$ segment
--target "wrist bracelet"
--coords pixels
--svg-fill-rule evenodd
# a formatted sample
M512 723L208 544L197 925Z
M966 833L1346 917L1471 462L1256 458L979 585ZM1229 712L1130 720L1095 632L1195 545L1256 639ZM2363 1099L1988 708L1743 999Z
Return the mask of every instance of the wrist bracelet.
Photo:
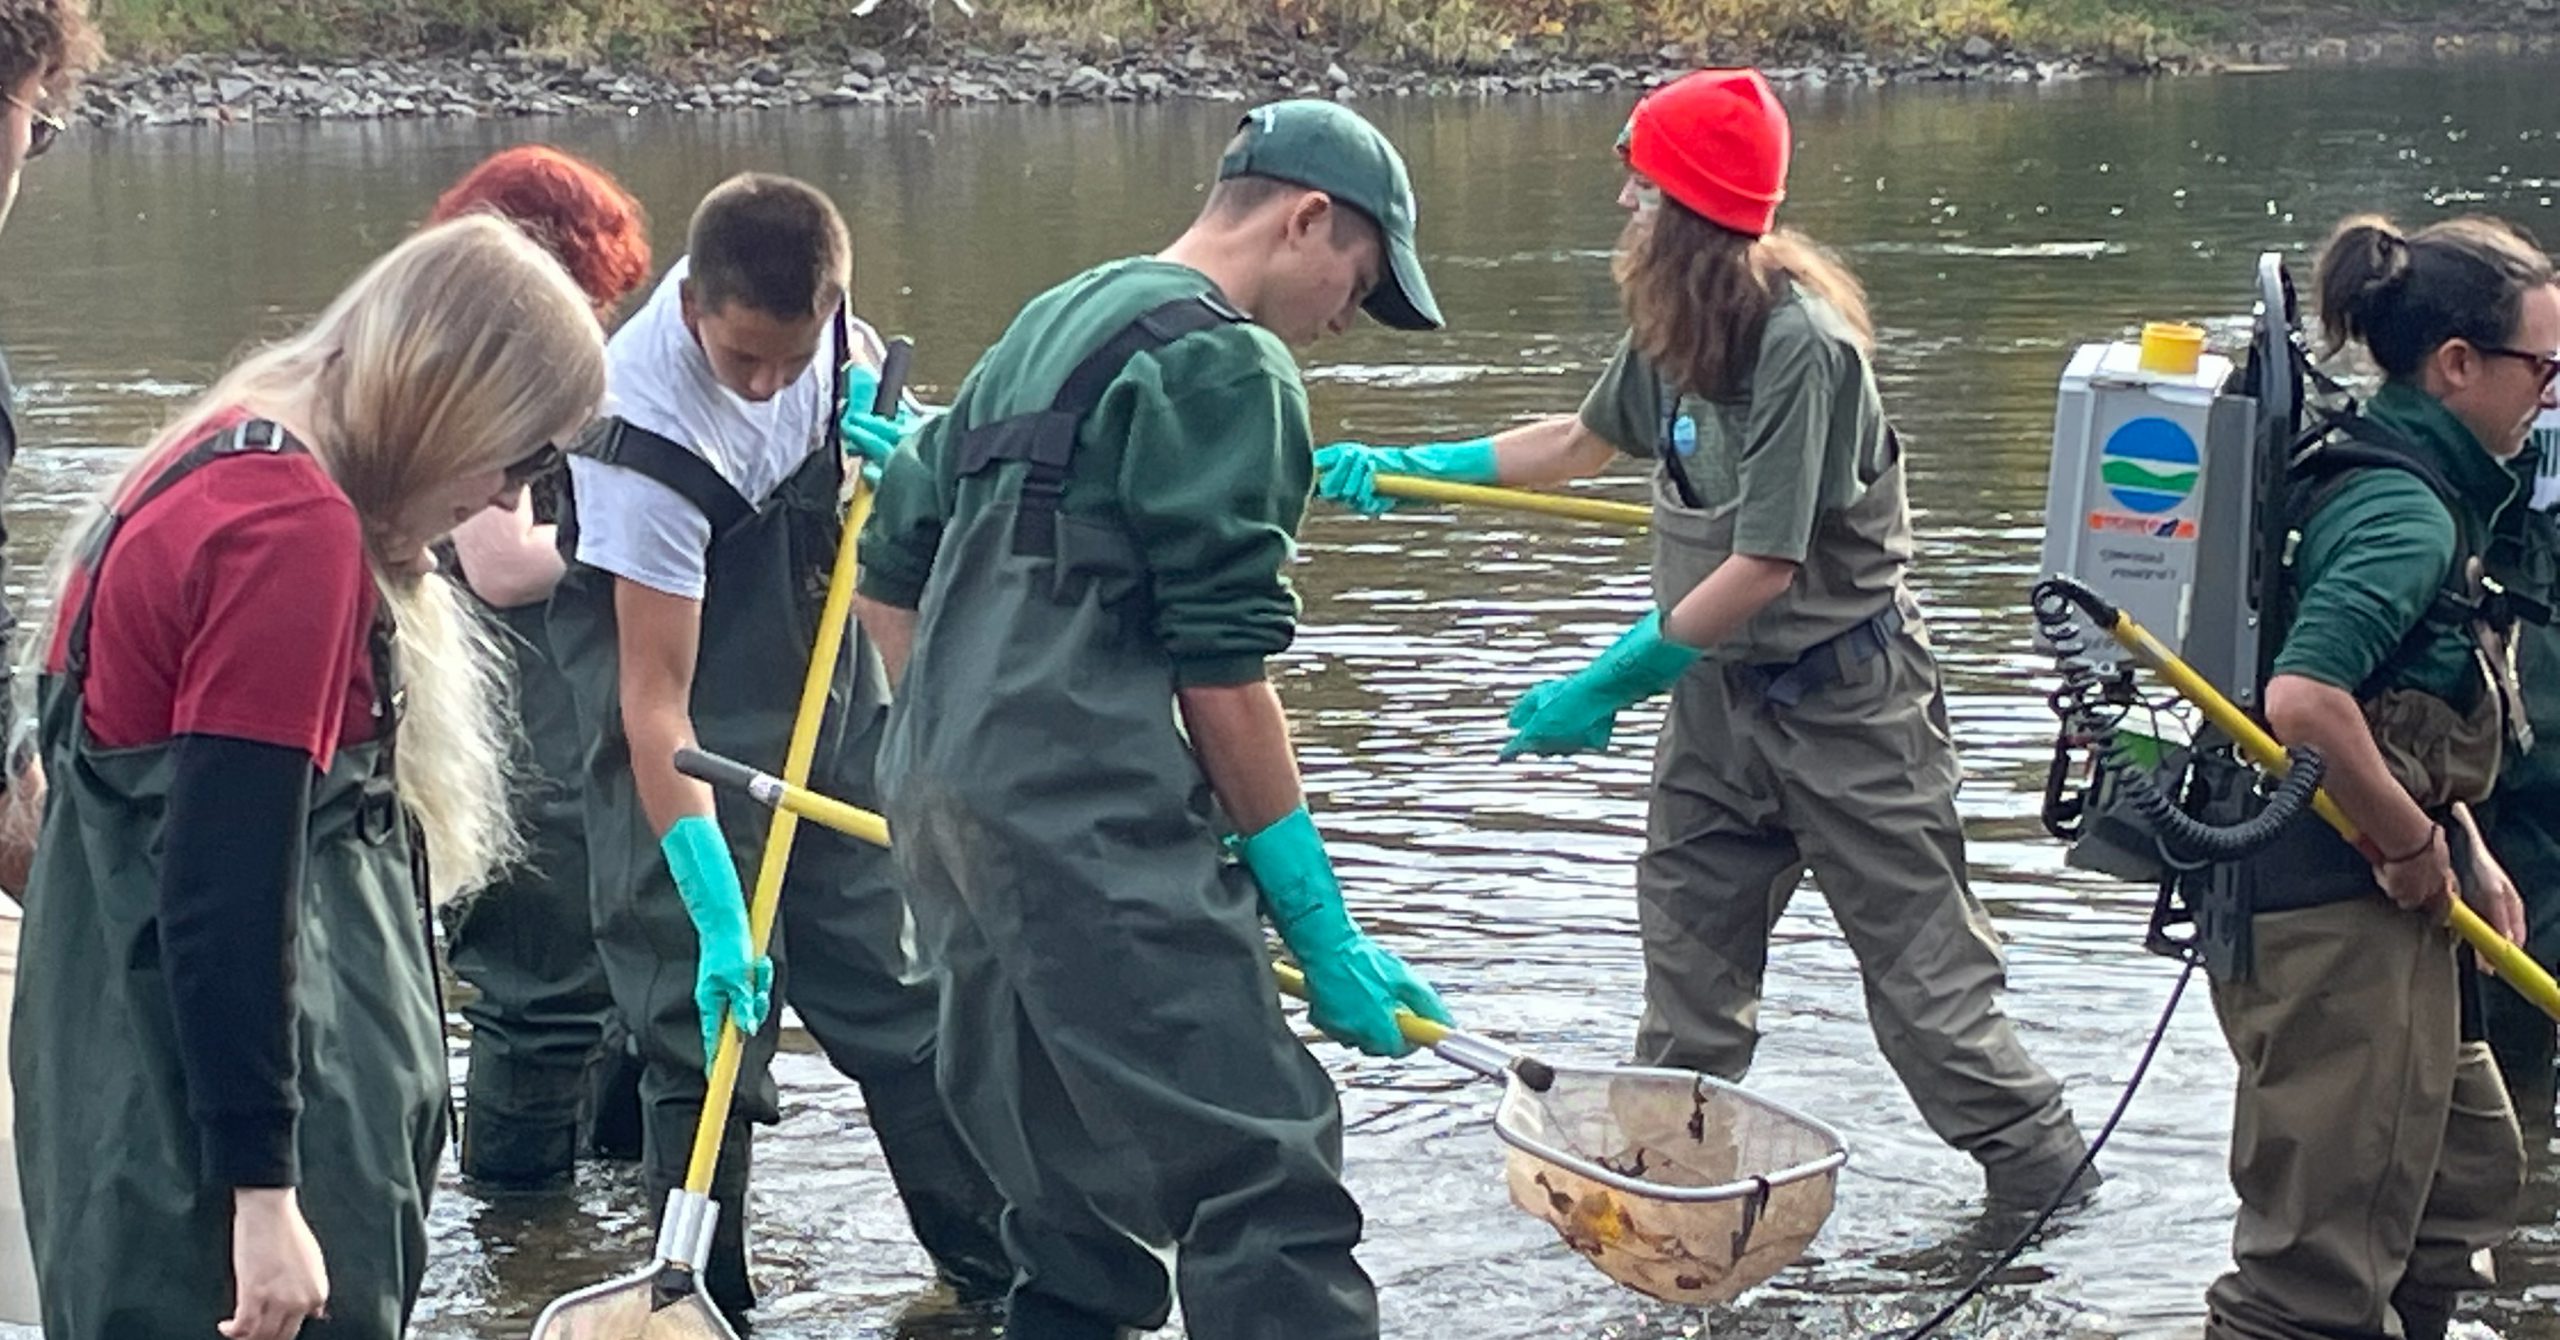
M2427 833L2418 846L2406 853L2396 856L2383 854L2379 864L2386 866L2401 864L2416 859L2430 851L2442 829L2440 824L2431 821Z

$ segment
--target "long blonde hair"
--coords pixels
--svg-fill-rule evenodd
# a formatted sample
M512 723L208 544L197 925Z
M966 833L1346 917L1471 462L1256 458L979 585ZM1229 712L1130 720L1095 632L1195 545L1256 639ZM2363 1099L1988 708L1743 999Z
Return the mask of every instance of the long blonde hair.
M202 422L229 409L275 419L296 431L353 505L365 533L368 562L393 627L393 665L406 698L397 742L397 790L425 836L432 890L438 902L484 884L522 851L508 814L505 765L513 711L503 652L485 622L458 599L450 581L418 572L388 546L420 542L391 532L403 509L426 492L517 461L546 441L562 441L593 416L605 391L602 334L591 305L555 260L504 221L482 214L423 229L374 262L301 332L248 355L176 416L98 500L102 507L201 436ZM74 526L53 576L54 618L61 618L69 554L88 527Z

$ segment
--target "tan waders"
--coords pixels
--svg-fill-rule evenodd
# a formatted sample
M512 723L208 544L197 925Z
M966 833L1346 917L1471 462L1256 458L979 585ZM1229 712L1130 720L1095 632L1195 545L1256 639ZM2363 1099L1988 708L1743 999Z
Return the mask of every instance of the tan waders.
M2460 1041L2457 945L2449 931L2387 902L2377 889L2368 897L2255 917L2253 970L2247 981L2214 983L2214 1004L2241 1072L2232 1138L2231 1178L2243 1201L2234 1230L2234 1266L2208 1292L2210 1340L2326 1340L2331 1337L2441 1337L2456 1294L2489 1285L2488 1250L2510 1234L2520 1195L2523 1150L2487 1045Z

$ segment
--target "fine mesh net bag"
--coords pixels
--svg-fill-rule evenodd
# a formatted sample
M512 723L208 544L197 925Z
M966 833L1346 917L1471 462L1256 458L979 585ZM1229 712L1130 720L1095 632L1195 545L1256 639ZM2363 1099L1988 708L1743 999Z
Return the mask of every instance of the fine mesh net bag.
M735 1334L704 1295L694 1290L667 1302L651 1278L636 1278L616 1282L556 1301L540 1318L533 1332L534 1340L736 1340Z
M1836 1179L1848 1155L1839 1134L1818 1121L1696 1072L1661 1069L1556 1067L1554 1081L1544 1092L1517 1081L1510 1084L1495 1123L1507 1149L1507 1181L1516 1205L1554 1226L1568 1244L1617 1281L1660 1300L1693 1305L1726 1302L1794 1261L1818 1233L1833 1208Z

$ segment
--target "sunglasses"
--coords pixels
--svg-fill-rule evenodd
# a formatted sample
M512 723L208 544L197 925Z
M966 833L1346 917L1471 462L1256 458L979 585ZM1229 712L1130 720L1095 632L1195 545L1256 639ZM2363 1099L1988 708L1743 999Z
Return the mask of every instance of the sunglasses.
M556 470L563 463L564 455L556 443L546 441L519 459L504 467L503 476L505 487L512 488L527 486Z
M2537 367L2541 384L2547 388L2560 376L2560 355L2489 345L2474 345L2478 352L2487 355L2512 358L2528 362Z
M24 158L31 160L42 157L55 143L68 126L63 118L12 95L7 95L5 101L26 110L30 115L29 136Z

